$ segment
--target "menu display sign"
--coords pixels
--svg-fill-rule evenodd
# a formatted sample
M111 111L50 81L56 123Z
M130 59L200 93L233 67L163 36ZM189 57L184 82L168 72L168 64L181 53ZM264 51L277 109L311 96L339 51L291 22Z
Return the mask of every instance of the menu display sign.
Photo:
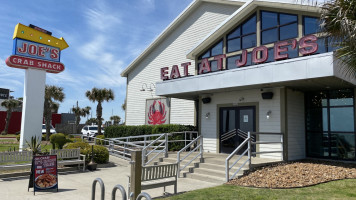
M33 160L32 169L32 174L33 182L34 192L37 191L52 189L57 189L58 192L58 183L57 162L57 156L55 155L48 155L46 156L34 156Z

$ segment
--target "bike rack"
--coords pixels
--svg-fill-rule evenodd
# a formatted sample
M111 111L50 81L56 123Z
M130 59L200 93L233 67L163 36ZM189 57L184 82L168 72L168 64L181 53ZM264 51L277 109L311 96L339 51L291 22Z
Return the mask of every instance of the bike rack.
M101 178L97 178L93 181L92 188L92 194L91 199L94 200L95 200L95 195L96 183L99 182L101 189L101 200L104 200L105 198L105 188L104 183ZM127 200L127 197L126 192L123 186L119 184L117 185L115 185L112 191L111 199L113 200L117 199L115 198L117 189L119 189L122 195L122 200ZM151 196L148 193L144 192L143 192L138 195L136 200L140 200L144 197L147 200L152 200Z
M104 183L101 178L97 178L93 181L92 188L92 194L91 199L94 200L95 200L95 195L96 183L99 182L101 189L101 200L104 200L105 198L105 188Z
M127 197L126 192L123 186L119 184L115 186L114 187L112 191L112 198L110 199L115 200L116 198L116 190L119 189L122 195L122 200L127 200Z

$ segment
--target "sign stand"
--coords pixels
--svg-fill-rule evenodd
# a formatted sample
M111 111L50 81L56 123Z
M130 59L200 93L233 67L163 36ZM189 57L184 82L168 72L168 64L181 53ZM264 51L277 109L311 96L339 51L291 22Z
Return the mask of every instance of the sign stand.
M57 193L58 191L58 178L57 159L57 155L47 155L43 156L34 156L32 160L31 173L29 179L28 190L29 192L29 188L33 188L34 196L36 191L40 191L56 189Z
M37 136L35 137L41 139L42 133L42 125L43 121L42 121L44 105L45 86L46 76L46 71L33 69L26 69L25 75L24 94L21 124L21 135L19 148L21 152L26 146L26 141L30 142L32 137Z

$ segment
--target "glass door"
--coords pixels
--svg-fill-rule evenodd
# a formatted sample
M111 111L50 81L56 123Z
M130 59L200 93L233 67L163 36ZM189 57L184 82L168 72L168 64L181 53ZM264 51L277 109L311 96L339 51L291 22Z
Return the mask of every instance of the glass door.
M255 131L255 107L248 106L250 107L226 107L220 108L220 128L219 132L220 146L220 153L230 153L238 147L238 145L244 141L244 138L239 137L237 134L230 134L226 138L226 133L235 129L239 129L246 132L251 131ZM241 153L246 149L242 149Z

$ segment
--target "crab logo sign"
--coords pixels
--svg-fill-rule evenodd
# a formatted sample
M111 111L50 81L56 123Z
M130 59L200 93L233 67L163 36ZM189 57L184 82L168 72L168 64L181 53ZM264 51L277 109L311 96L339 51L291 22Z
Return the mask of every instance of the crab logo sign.
M167 99L151 99L146 101L146 124L150 125L169 124L169 114L170 110L168 102L170 101Z

